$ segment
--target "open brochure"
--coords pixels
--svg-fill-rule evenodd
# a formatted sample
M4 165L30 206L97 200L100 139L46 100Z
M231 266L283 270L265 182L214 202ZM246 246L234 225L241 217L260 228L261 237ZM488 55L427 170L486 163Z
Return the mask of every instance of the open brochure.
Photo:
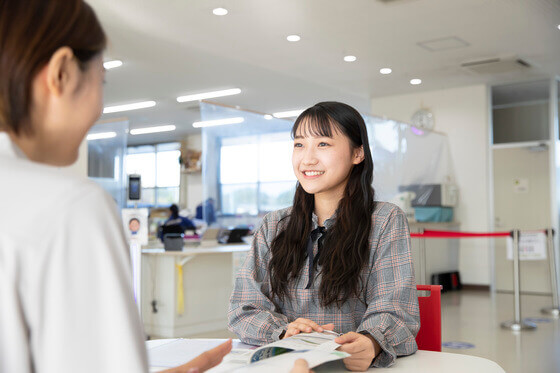
M302 333L261 347L253 350L244 350L234 349L224 360L220 365L207 371L213 373L230 372L234 371L239 373L248 372L266 371L268 373L273 373L277 372L282 373L290 372L296 360L301 358L306 360L311 368L315 367L327 362L347 358L349 354L336 350L340 345L333 341L338 336L334 333L322 333L315 332L311 333Z

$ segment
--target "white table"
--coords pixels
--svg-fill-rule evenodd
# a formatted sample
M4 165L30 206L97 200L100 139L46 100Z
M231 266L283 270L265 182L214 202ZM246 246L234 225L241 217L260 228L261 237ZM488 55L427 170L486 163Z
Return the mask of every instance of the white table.
M473 356L440 352L434 352L421 350L412 355L398 358L395 364L389 368L373 368L368 371L372 372L387 373L424 373L451 373L506 373L497 363L490 360ZM337 373L348 372L341 361L328 363L313 369L317 373L324 372ZM155 340L146 342L147 350L172 340ZM241 348L245 345L239 345L239 341L234 341L234 348ZM152 372L156 372L164 368L150 367ZM208 340L190 340L203 343Z

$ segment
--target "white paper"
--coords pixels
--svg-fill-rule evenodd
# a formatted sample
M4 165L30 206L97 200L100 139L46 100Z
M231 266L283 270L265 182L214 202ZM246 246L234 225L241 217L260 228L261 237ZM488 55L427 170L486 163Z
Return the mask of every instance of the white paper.
M293 367L296 360L301 359L305 359L308 363L310 368L313 368L324 363L345 358L350 356L349 354L339 351L328 351L321 349L313 349L315 350L301 351L296 351L284 354L260 361L238 369L233 371L237 373L254 372L279 373L283 373L290 372Z
M519 256L520 260L547 260L547 238L545 232L521 232L519 239ZM513 239L509 236L506 241L507 245L507 260L513 260Z
M123 227L126 235L127 241L130 243L136 243L142 245L148 245L148 208L139 208L137 209L122 209L121 211L123 223Z
M514 179L513 184L514 193L521 194L525 194L529 192L529 179L520 178L518 179Z

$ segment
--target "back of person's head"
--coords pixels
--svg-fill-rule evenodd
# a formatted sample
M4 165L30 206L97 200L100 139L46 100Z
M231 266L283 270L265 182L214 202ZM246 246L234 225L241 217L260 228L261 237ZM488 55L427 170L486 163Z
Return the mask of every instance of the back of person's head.
M179 209L177 205L176 204L172 204L169 209L170 209L172 216L177 217L179 212Z
M85 70L88 62L101 53L106 46L106 36L92 8L82 0L0 0L0 131L12 131L17 135L23 132L29 133L31 129L29 119L32 102L32 84L35 77L43 67L47 65L53 54L61 47L70 47L81 69Z

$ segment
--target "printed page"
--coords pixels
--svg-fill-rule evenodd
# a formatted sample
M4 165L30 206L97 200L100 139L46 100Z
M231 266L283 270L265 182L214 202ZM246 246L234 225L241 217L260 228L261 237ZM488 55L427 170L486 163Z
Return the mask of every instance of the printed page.
M293 336L261 347L254 351L250 359L251 363L283 354L292 351L304 351L317 349L325 351L335 351L340 345L333 341L339 335L335 333L323 333L314 332L310 333L301 333Z
M238 373L262 372L273 373L283 373L290 372L293 367L296 360L301 359L305 359L308 363L311 369L327 362L346 358L350 356L349 354L339 351L328 351L321 349L313 349L315 350L303 351L296 351L284 354L256 362L232 371Z

